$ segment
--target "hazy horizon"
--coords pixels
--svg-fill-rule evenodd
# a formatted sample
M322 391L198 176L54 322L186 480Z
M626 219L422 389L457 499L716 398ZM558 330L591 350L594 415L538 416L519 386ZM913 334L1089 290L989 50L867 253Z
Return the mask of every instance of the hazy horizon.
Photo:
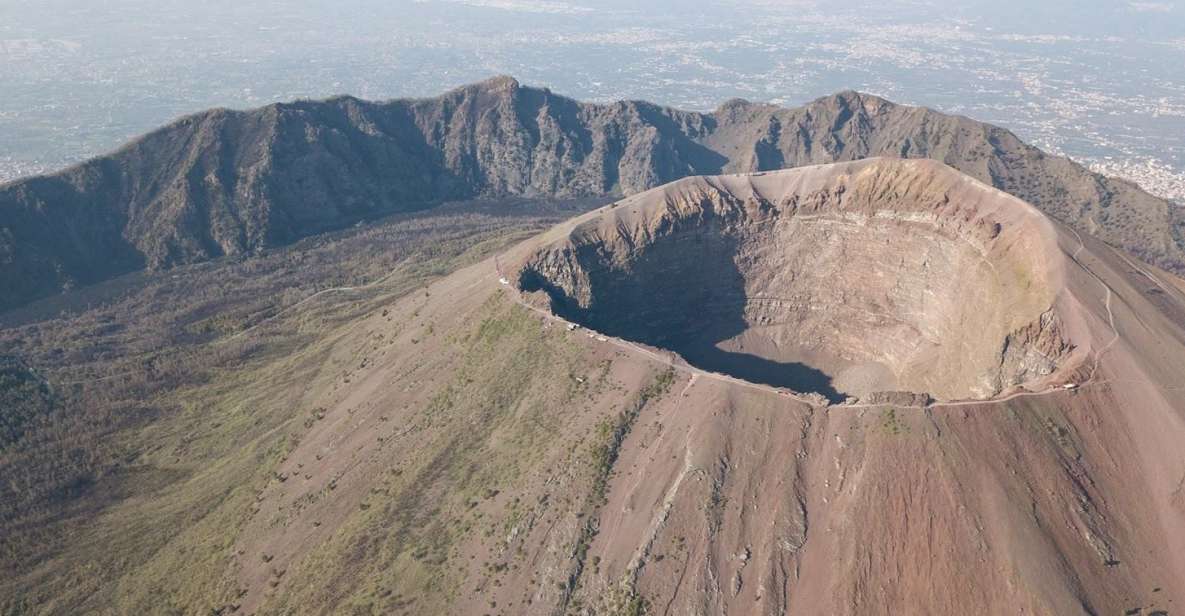
M669 1L640 5L619 0L363 0L344 5L326 2L119 0L98 5L75 0L5 1L0 7L0 181L54 169L100 154L179 116L218 106L248 108L279 101L347 94L369 99L432 95L500 73L583 100L643 99L688 109L707 110L734 96L792 106L848 87L1003 125L1040 147L1091 163L1138 167L1164 186L1148 189L1179 198L1185 175L1185 83L1178 70L1185 58L1185 13L1180 2L1060 2L900 1L833 6L823 2L739 0L691 10Z

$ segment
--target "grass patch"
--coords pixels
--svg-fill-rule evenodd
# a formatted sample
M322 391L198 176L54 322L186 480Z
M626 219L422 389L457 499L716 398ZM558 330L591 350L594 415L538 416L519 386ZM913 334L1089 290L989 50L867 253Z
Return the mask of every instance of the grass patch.
M311 409L304 408L301 395L331 378L331 349L358 316L377 312L382 306L566 216L568 212L534 213L527 204L509 208L467 208L410 216L308 240L246 260L227 259L119 281L112 292L85 290L5 315L0 344L50 380L0 378L0 600L0 615L29 612L192 613L223 605L238 592L225 576L230 567L230 548L263 486L273 480L274 470L307 430ZM383 280L358 292L326 294L288 310L318 290L345 285L364 285ZM547 427L525 422L515 442L538 442ZM468 404L465 388L451 404ZM537 415L548 409L532 405L524 413ZM453 412L442 398L441 414ZM252 326L250 334L230 338Z
M895 435L904 434L910 432L909 426L901 421L897 414L897 410L893 408L889 408L882 412L881 419L881 429L888 434Z
M570 347L561 332L544 330L534 316L498 293L485 302L474 314L476 325L465 335L455 337L453 352L421 366L422 372L445 377L423 407L411 420L420 426L414 452L399 463L399 472L384 480L383 489L371 495L318 551L289 569L292 592L266 605L265 610L285 611L334 606L351 613L444 613L465 592L471 573L459 559L460 545L498 545L523 513L522 503L506 495L518 487L525 472L538 466L549 439L553 439L572 401L566 375L587 369L579 351ZM495 578L508 570L508 562L489 562L483 573Z
M621 447L641 412L649 402L659 399L667 394L676 377L675 371L669 368L656 376L616 417L603 420L596 426L594 438L589 450L591 471L593 476L590 489L582 512L585 520L573 552L573 571L564 590L564 606L565 610L579 585L585 566L588 548L598 532L596 513L606 502L609 481ZM642 609L645 605L636 596L637 608Z

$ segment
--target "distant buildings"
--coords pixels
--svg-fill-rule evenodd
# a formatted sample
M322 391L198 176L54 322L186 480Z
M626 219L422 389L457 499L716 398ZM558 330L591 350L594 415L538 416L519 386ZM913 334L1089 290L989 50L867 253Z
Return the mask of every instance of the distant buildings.
M1087 165L1091 170L1108 176L1120 178L1133 182L1149 193L1175 201L1185 206L1185 172L1179 171L1154 159L1135 160L1131 159L1112 160L1106 159L1091 162Z

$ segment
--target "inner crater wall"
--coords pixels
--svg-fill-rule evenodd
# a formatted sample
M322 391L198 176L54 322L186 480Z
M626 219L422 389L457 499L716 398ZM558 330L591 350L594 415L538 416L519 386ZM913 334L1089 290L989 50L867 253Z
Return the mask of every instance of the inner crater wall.
M785 173L693 179L625 201L574 228L563 241L541 248L523 265L519 280L523 290L546 290L556 313L604 333L672 350L701 368L795 390L818 392L833 400L881 391L925 392L938 399L986 398L1012 386L1050 374L1070 348L1062 339L1053 305L1052 275L1041 259L1048 243L1038 227L999 222L1008 216L986 216L979 203L959 203L959 184L902 188L886 183L883 168L863 169L860 173L831 176L813 186Z

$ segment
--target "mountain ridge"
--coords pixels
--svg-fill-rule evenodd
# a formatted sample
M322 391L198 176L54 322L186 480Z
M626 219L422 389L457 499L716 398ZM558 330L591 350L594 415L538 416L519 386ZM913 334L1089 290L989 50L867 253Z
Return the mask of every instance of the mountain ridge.
M1125 249L1148 262L1178 272L1185 271L1185 213L1127 183L1099 176L1066 159L1048 156L1001 128L848 90L792 108L732 99L710 113L684 111L641 101L585 103L499 76L433 97L369 102L349 96L279 103L247 111L216 109L187 116L135 140L112 153L55 173L0 185L0 298L0 309L143 268L156 270L228 255L243 255L383 214L425 208L442 201L479 197L521 196L559 198L633 194L685 176L768 170L886 155L908 158L934 158L1036 205L1055 218Z

